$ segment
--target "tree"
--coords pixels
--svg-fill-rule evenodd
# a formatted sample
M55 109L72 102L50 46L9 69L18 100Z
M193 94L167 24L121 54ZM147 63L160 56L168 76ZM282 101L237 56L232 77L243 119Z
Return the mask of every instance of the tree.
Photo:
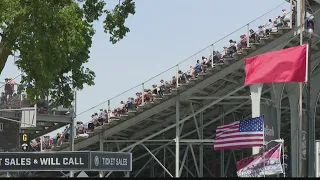
M94 83L95 73L83 65L88 62L92 38L95 33L93 27L93 23L104 16L104 31L110 35L109 41L114 44L121 40L130 30L125 25L125 21L129 15L135 15L135 3L131 0L121 0L118 4L109 11L105 0L0 0L0 74L4 68L9 56L18 51L20 57L16 64L22 72L21 84L26 84L26 92L28 95L28 99L35 102L36 98L50 96L54 103L58 105L70 105L73 100L73 89L80 90L86 85L92 86Z

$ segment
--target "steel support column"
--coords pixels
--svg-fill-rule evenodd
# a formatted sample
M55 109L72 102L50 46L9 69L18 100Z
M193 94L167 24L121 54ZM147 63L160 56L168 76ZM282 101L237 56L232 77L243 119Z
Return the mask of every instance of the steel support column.
M155 165L154 160L152 157L151 164L150 173L150 177L155 177ZM147 163L146 163L147 165L150 161ZM158 150L157 152L159 152ZM154 149L154 146L153 147Z
M281 104L283 96L283 94L285 87L285 83L273 83L272 85L273 91L271 93L271 99L275 102L274 105L274 106L276 109L277 126L276 131L276 139L280 139L282 138L281 135Z
M203 177L203 162L204 164L203 157L203 142L201 142L199 148L199 165L200 177ZM200 136L201 141L203 138L203 112L201 112L200 115L200 126L201 128L199 129L200 133L201 138Z
M251 101L252 109L252 117L258 117L260 116L261 102L261 96L263 85L264 84L253 84L251 85L250 86ZM260 150L260 147L253 147L252 150L252 154L258 154Z
M181 177L182 168L184 167L188 173L189 172L193 177L195 177L193 173L192 173L190 169L189 170L187 166L186 168L186 164L185 166L184 163L180 160L179 160L181 164L181 168L180 169L179 174ZM175 158L175 155L172 150L168 147L166 148ZM187 153L188 149L184 149L186 150L183 152Z
M175 155L176 153L175 162L175 177L178 178L180 177L179 171L180 165L179 166L180 158L180 151L179 153L180 149L180 126L179 122L180 118L180 103L179 98L177 98L176 103L176 140L175 138L176 142L176 148Z
M188 167L189 163L189 159L188 156L189 158L188 154L186 157L187 165L186 163L186 168L189 168L189 165ZM187 172L186 170L186 176L188 179L189 174L188 170Z
M104 140L103 133L100 133L100 139L99 143L100 147L100 151L103 152L104 150ZM99 171L99 177L102 178L104 177L104 171Z
M302 148L300 148L300 144L302 143L299 138L299 134L301 133L301 129L299 121L299 85L296 83L286 83L286 91L289 95L290 113L290 129L291 139L290 137L291 145L291 154L292 154L290 158L291 170L291 177L300 177L300 168L299 170L300 165L301 151L298 151Z
M70 150L73 151L75 150L75 146L74 141L76 134L75 124L76 118L76 110L77 102L76 104L77 98L77 93L74 89L74 95L73 93L74 97L73 106L72 118L72 122L69 127L70 129ZM74 171L70 171L70 177L74 177Z
M225 169L224 166L225 165L224 160L225 159L224 156L224 150L220 150L220 175L221 177L225 177L224 170ZM221 121L221 125L224 125L224 110L222 106L221 108L221 112L222 116Z
M163 149L163 164L166 165L166 146L164 146ZM166 173L164 169L163 173L163 177L166 177Z

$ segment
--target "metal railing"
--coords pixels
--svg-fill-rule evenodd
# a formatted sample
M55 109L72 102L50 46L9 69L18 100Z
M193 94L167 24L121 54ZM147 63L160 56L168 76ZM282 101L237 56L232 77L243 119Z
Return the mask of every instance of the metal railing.
M34 104L30 103L30 102L27 98L27 94L24 89L25 86L17 83L15 83L11 85L8 83L4 82L0 82L0 110L3 111L20 110L21 108L34 107ZM49 101L49 97L47 97L37 102L37 113L41 114L60 115L71 116L71 113L66 113L68 112L70 108L67 109L65 108L54 107L50 105Z

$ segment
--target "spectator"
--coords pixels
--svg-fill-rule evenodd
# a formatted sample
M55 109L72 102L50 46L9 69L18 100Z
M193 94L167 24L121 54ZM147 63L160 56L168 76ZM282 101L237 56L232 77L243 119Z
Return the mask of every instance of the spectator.
M280 16L279 15L276 19L276 26L277 28L282 26L283 24L283 22Z
M175 76L173 76L171 81L170 86L172 88L176 88L177 86L177 80Z
M265 24L263 28L264 32L265 35L268 36L270 32L271 32L273 27L273 23L271 19L269 19L269 21Z
M149 93L150 90L148 89L144 89L144 100L146 103L150 102L151 99L151 95Z
M196 70L195 68L197 74L201 72L202 70L202 68L199 60L198 59L195 66Z
M133 98L129 97L127 101L127 108L128 110L133 109Z
M180 70L178 72L179 78L178 76L179 83L180 83L184 84L188 82L187 79L187 75Z
M153 84L152 87L153 87L152 91L152 95L153 99L158 97L159 93L158 95L158 86L155 84Z
M64 140L67 141L69 140L71 133L71 128L72 127L68 126L67 127L64 134Z
M104 110L102 109L100 109L100 114L99 112L98 121L101 123L99 124L104 124L102 123L106 122L106 116L107 116Z
M228 50L231 57L233 57L234 53L236 53L237 52L236 47L236 42L231 39L229 41L229 46Z
M54 140L52 140L54 145L56 146L60 146L60 143L59 145L58 140L61 138L61 134L60 133L56 133L58 134L52 139Z
M84 122L79 122L81 121L77 122L76 127L76 135L82 134L85 133L85 127L83 123Z
M286 9L282 9L283 15L282 14L283 24L286 25L290 22L290 16L287 12Z
M11 79L12 78L6 78L5 81L5 91L6 103L8 103L7 99L9 95L9 99L11 99L13 92L13 88L11 84L10 85Z
M250 32L250 38L249 36L250 43L258 43L260 39L256 32L253 31L253 29L250 29L249 34ZM259 29L261 29L262 35L263 38L262 26L259 26ZM259 33L259 30L258 31Z

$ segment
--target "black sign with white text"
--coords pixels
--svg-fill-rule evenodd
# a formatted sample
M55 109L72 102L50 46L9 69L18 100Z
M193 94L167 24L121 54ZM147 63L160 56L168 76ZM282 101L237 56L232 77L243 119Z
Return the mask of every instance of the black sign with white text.
M73 152L55 152L0 152L0 171L41 171L71 171L75 170L80 171L132 171L132 153L94 152L77 151Z
M105 152L91 152L91 170L95 170L114 171L132 171L132 155L131 153Z
M29 134L24 133L22 134L21 135L20 143L21 147L21 149L24 153L25 152L29 151L30 148L29 147L30 145L29 140L30 142L29 138Z
M16 153L0 153L0 171L57 171L66 170L64 171L71 170L86 170L90 169L90 154L87 152L28 152L24 153L18 152Z

